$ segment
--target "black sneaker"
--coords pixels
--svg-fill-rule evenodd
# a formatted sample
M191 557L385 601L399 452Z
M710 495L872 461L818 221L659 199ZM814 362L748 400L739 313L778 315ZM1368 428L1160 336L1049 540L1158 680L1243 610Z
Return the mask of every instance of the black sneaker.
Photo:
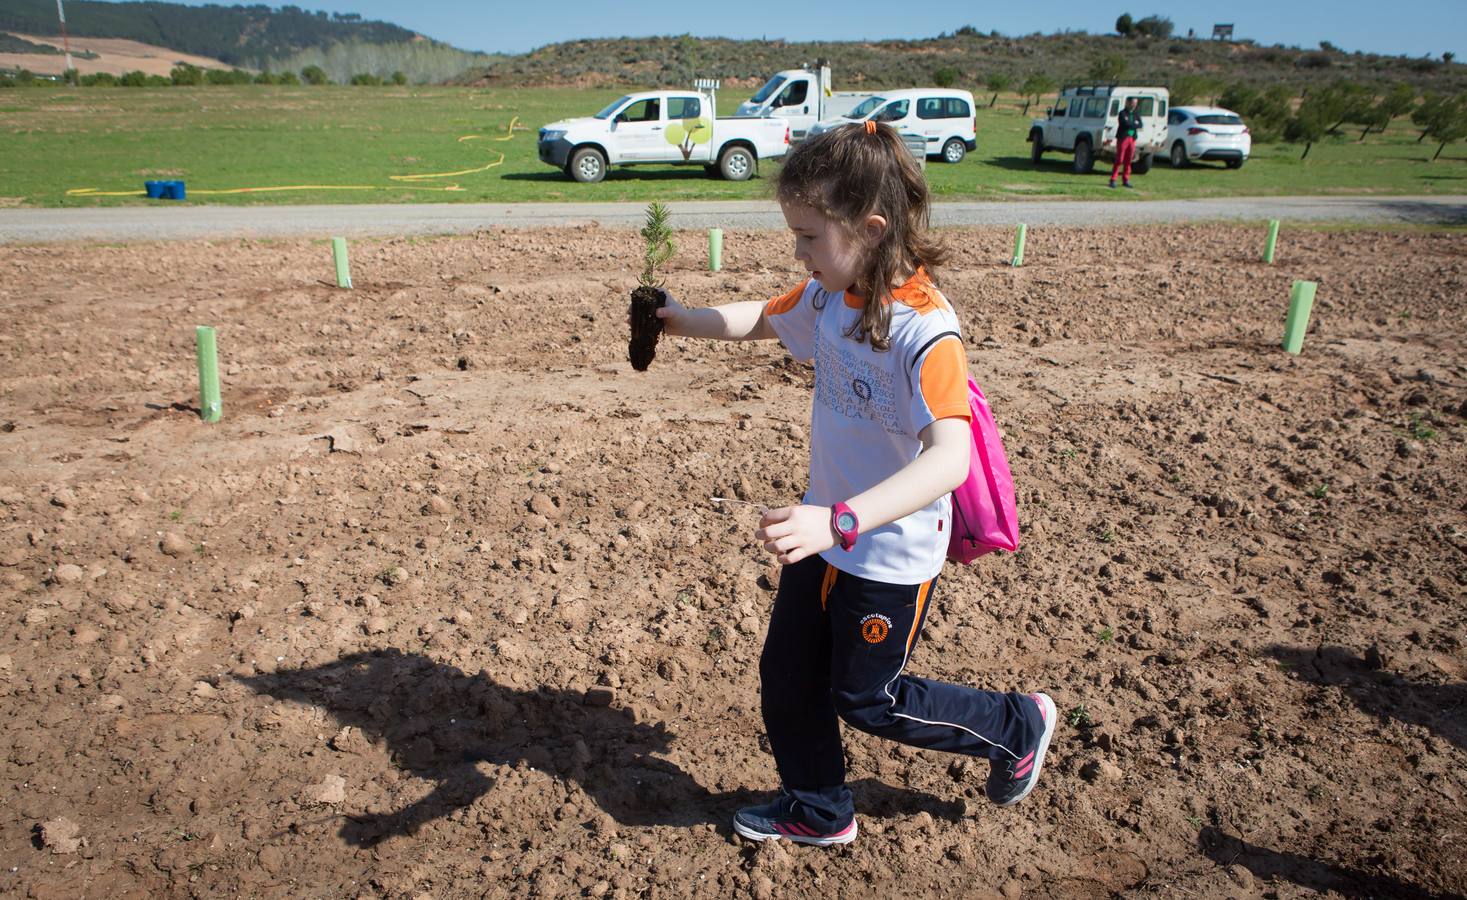
M990 760L990 772L985 789L989 801L1001 806L1013 805L1025 798L1032 790L1037 782L1047 749L1053 735L1057 718L1056 706L1051 698L1043 693L1037 693L1029 696L1037 705L1044 727L1035 744L1020 759Z
M858 831L854 816L844 828L834 832L825 833L805 823L796 811L796 801L783 791L774 801L765 805L744 808L738 811L733 820L734 830L743 837L755 841L762 841L782 838L801 843L819 846L828 846L848 843L854 840Z

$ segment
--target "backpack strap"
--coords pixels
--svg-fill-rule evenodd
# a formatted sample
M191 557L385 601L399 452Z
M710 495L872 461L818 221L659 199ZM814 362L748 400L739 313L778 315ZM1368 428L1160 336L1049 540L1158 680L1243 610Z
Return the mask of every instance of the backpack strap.
M931 338L921 346L914 356L910 368L914 370L919 361L921 360L926 352L937 343L945 338L950 337L958 338L961 344L961 335L955 331L945 331Z

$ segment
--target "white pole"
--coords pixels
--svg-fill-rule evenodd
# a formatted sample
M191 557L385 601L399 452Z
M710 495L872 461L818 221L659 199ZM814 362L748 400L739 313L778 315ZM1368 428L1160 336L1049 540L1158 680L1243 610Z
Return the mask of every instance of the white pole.
M66 24L62 0L57 0L58 16L60 23L66 59L66 69L71 71L74 67L69 47L69 38L67 34Z

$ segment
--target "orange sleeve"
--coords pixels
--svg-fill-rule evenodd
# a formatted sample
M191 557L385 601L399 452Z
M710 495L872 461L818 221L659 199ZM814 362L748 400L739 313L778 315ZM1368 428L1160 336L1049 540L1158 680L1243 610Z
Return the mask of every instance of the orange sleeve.
M766 304L765 313L770 316L786 313L795 308L798 304L809 282L808 278L786 294L773 298Z
M923 399L934 419L956 417L971 421L971 412L968 401L966 358L960 340L954 339L940 341L928 353L921 365L920 388Z

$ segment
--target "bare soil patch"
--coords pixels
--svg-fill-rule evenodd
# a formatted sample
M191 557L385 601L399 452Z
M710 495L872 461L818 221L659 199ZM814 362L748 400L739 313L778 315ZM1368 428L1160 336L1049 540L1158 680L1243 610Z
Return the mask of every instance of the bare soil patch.
M125 39L111 38L77 37L71 39L73 64L82 75L104 72L118 75L137 70L154 75L168 76L173 68L180 63L188 63L202 68L231 69L229 65L216 59L186 53L168 48ZM65 71L67 58L63 55L0 53L0 67L28 69L38 74L59 75ZM59 36L45 37L9 32L15 36L30 42L63 49L64 44ZM96 53L96 58L84 58L80 54L85 51Z
M626 301L642 252L631 230L485 231L465 238L354 242L352 291L333 288L329 243L299 240L0 247L0 717L0 892L10 896L742 896L1155 897L1456 896L1467 892L1467 652L1464 414L1467 410L1467 259L1460 234L1288 232L1275 267L1259 264L1259 230L1213 227L1031 232L1023 269L1008 268L1008 229L950 231L957 258L942 282L962 314L972 367L1006 431L1024 525L1021 553L946 571L913 672L1007 689L1047 689L1065 716L1039 790L1012 810L985 804L982 765L847 734L863 836L837 852L741 843L727 825L733 810L777 786L759 735L757 659L775 571L751 537L755 513L712 506L709 496L793 502L805 483L810 372L773 343L734 346L665 339L649 372L627 365ZM801 279L783 233L729 231L721 274L688 253L669 265L668 289L692 305L773 296ZM218 327L226 418L212 427L198 421L192 328ZM1313 329L1299 358L1278 349L1290 279L1321 281Z

